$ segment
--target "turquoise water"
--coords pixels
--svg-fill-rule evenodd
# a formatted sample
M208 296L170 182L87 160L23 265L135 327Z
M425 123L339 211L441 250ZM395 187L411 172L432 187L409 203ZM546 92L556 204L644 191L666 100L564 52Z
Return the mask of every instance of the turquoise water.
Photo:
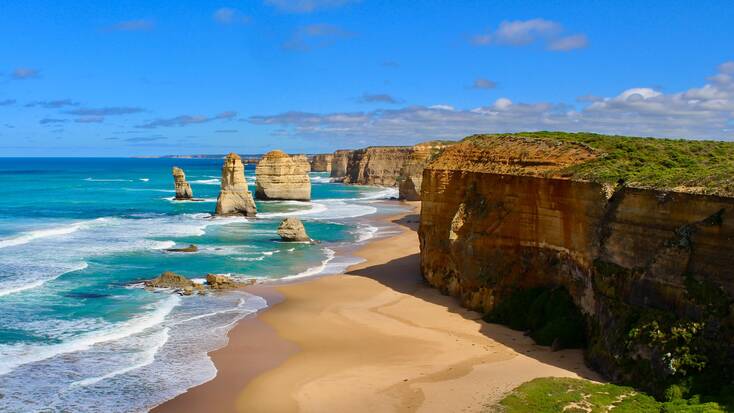
M341 252L370 238L379 230L369 222L373 215L387 211L378 200L396 195L393 189L348 186L330 182L325 174L311 173L313 202L258 202L258 218L212 218L218 192L221 160L123 159L0 159L0 308L0 411L143 411L213 377L217 372L205 352L223 346L227 332L237 320L267 306L262 298L242 292L183 297L165 291L151 292L140 287L140 281L170 270L196 279L211 273L266 280L306 276L339 270L355 260ZM300 216L312 238L322 241L319 245L279 243L275 229L283 216ZM199 202L173 202L171 166L183 167ZM198 253L167 253L166 248L198 245ZM247 181L254 184L254 167L247 166Z

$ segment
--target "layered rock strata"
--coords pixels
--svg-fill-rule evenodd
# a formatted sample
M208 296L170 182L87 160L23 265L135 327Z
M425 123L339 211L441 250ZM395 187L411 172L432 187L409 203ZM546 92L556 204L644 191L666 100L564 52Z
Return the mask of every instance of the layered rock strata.
M332 161L334 157L334 154L317 154L312 156L311 163L311 171L316 172L331 172L332 168Z
M349 162L351 156L353 151L349 150L338 150L334 152L332 160L331 172L330 176L336 180L342 180L347 174L347 169Z
M277 230L277 232L283 241L290 242L301 242L310 241L311 239L306 232L304 225L298 218L288 217L281 222Z
M225 159L222 170L221 189L217 201L215 215L233 215L256 216L256 207L252 195L249 191L245 177L245 169L240 157L234 153L230 153Z
M344 183L366 185L393 186L397 186L399 176L404 164L406 164L413 154L412 147L406 146L395 146L393 147L371 147L355 150L349 158L348 162L346 175L344 179Z
M486 313L516 291L538 287L565 287L587 319L588 362L613 380L631 383L658 393L669 384L731 371L734 363L734 198L667 191L570 179L561 171L604 155L584 145L508 137L482 142L465 142L445 149L423 172L420 230L421 272L428 282L446 293L458 297L465 306Z
M436 142L427 142L418 144L412 147L411 154L404 162L400 170L398 179L399 199L410 201L418 201L422 199L420 198L423 172L425 167L431 159L439 154L444 148L453 143L434 141Z
M306 201L311 199L311 186L308 174L310 166L306 157L302 155L292 157L281 151L275 150L265 154L256 167L256 198L264 200L297 200Z
M177 167L173 167L172 172L174 180L175 192L175 200L191 200L193 196L192 190L190 184L186 180L185 174L182 169Z

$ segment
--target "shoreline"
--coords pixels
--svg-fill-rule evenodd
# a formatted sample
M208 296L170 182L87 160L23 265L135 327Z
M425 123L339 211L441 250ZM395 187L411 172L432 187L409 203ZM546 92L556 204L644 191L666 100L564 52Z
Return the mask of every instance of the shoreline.
M254 285L245 290L267 299L268 308L245 318L230 331L227 345L208 354L218 370L215 378L153 408L151 412L203 412L390 411L476 411L499 400L502 395L525 381L545 376L578 377L600 380L599 376L584 365L581 350L564 350L556 352L535 344L520 332L481 321L479 314L461 307L455 299L443 295L423 282L418 266L417 213L420 203L410 203L411 210L397 215L375 218L379 223L399 228L399 234L372 239L352 253L365 260L336 275L320 275L279 283Z

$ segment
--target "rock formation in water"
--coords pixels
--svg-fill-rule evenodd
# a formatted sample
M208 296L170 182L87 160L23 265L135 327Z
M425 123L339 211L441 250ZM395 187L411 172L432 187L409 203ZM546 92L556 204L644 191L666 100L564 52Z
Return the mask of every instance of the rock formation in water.
M277 232L283 241L292 242L299 242L310 241L311 239L307 234L304 225L298 218L288 217L281 222L277 230Z
M346 176L348 163L353 151L349 150L338 150L334 152L332 160L331 172L330 176L336 180L342 180Z
M278 149L264 155L258 163L256 169L256 198L264 200L294 200L309 201L311 196L311 186L308 172L310 166L306 157L302 155L291 157Z
M181 248L171 248L164 250L167 252L191 253L198 252L198 248L195 244L191 244L187 247Z
M424 169L420 230L421 272L430 285L459 298L465 306L483 312L491 312L519 292L537 288L565 288L586 320L587 362L611 379L644 387L658 395L670 384L700 385L705 378L718 377L719 384L731 381L734 367L734 202L731 192L706 195L689 191L692 185L673 182L669 176L678 169L661 172L661 181L670 184L665 188L622 180L632 175L642 182L653 172L622 171L636 166L650 168L650 164L618 162L621 155L642 159L641 149L655 142L613 140L608 149L631 148L615 158L593 146L603 138L593 134L582 143L574 143L574 135L564 135L558 140L540 133L517 136L478 136L446 149ZM719 182L732 188L731 178L701 176L697 173L682 173L684 179L700 178L700 182ZM668 147L686 144L679 141L657 141ZM699 174L715 173L716 167L698 169ZM650 163L666 152L661 151L650 154Z
M192 190L190 184L186 180L184 171L180 168L176 167L173 167L172 171L174 179L175 193L175 200L191 200L193 196Z
M254 280L243 282L238 281L226 275L220 274L206 274L206 286L213 290L223 290L239 288L244 286L253 284Z
M312 156L311 163L311 171L316 172L331 172L332 168L332 161L335 155L331 154L317 154Z
M216 215L233 215L256 216L256 207L252 195L249 191L245 177L245 168L239 156L234 153L230 153L225 159L222 170L221 189L217 200L216 211Z

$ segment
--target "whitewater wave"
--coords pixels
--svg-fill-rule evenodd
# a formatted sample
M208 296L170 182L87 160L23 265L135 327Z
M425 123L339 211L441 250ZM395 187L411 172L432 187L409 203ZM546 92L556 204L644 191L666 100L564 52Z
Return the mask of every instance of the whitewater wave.
M14 285L12 283L9 285L4 285L0 287L0 297L18 293L24 291L34 289L40 287L49 281L56 279L65 274L83 270L89 267L86 262L81 262L72 268L49 278L32 281L24 280L19 280L18 284Z
M335 251L329 248L324 247L322 250L325 253L326 257L321 263L320 265L308 268L298 274L281 277L278 281L298 279L303 278L310 277L324 273L327 268L328 264L336 257Z
M174 203L210 203L217 202L217 198L198 198L190 199L178 200L174 198L176 197L165 197L160 199L165 200Z
M110 323L107 327L94 332L83 334L78 337L59 344L43 345L31 345L27 344L13 345L0 345L0 352L3 356L0 360L0 376L7 374L16 368L25 364L38 362L58 355L72 353L89 349L92 345L118 340L136 334L163 323L166 317L180 303L180 296L171 295L153 305L152 311L146 314L134 317L126 321L117 323Z
M96 223L102 223L106 221L106 218L98 218L98 219L87 221L77 222L62 226L29 231L12 238L0 239L0 248L4 248L26 244L34 240L71 234L83 228Z
M148 182L151 180L148 178L139 178L140 181L144 182Z
M357 233L357 237L356 242L360 243L374 238L378 231L378 228L370 225L363 225L358 228Z
M221 179L217 178L215 179L208 179L194 180L188 182L192 184L213 185L221 185Z

